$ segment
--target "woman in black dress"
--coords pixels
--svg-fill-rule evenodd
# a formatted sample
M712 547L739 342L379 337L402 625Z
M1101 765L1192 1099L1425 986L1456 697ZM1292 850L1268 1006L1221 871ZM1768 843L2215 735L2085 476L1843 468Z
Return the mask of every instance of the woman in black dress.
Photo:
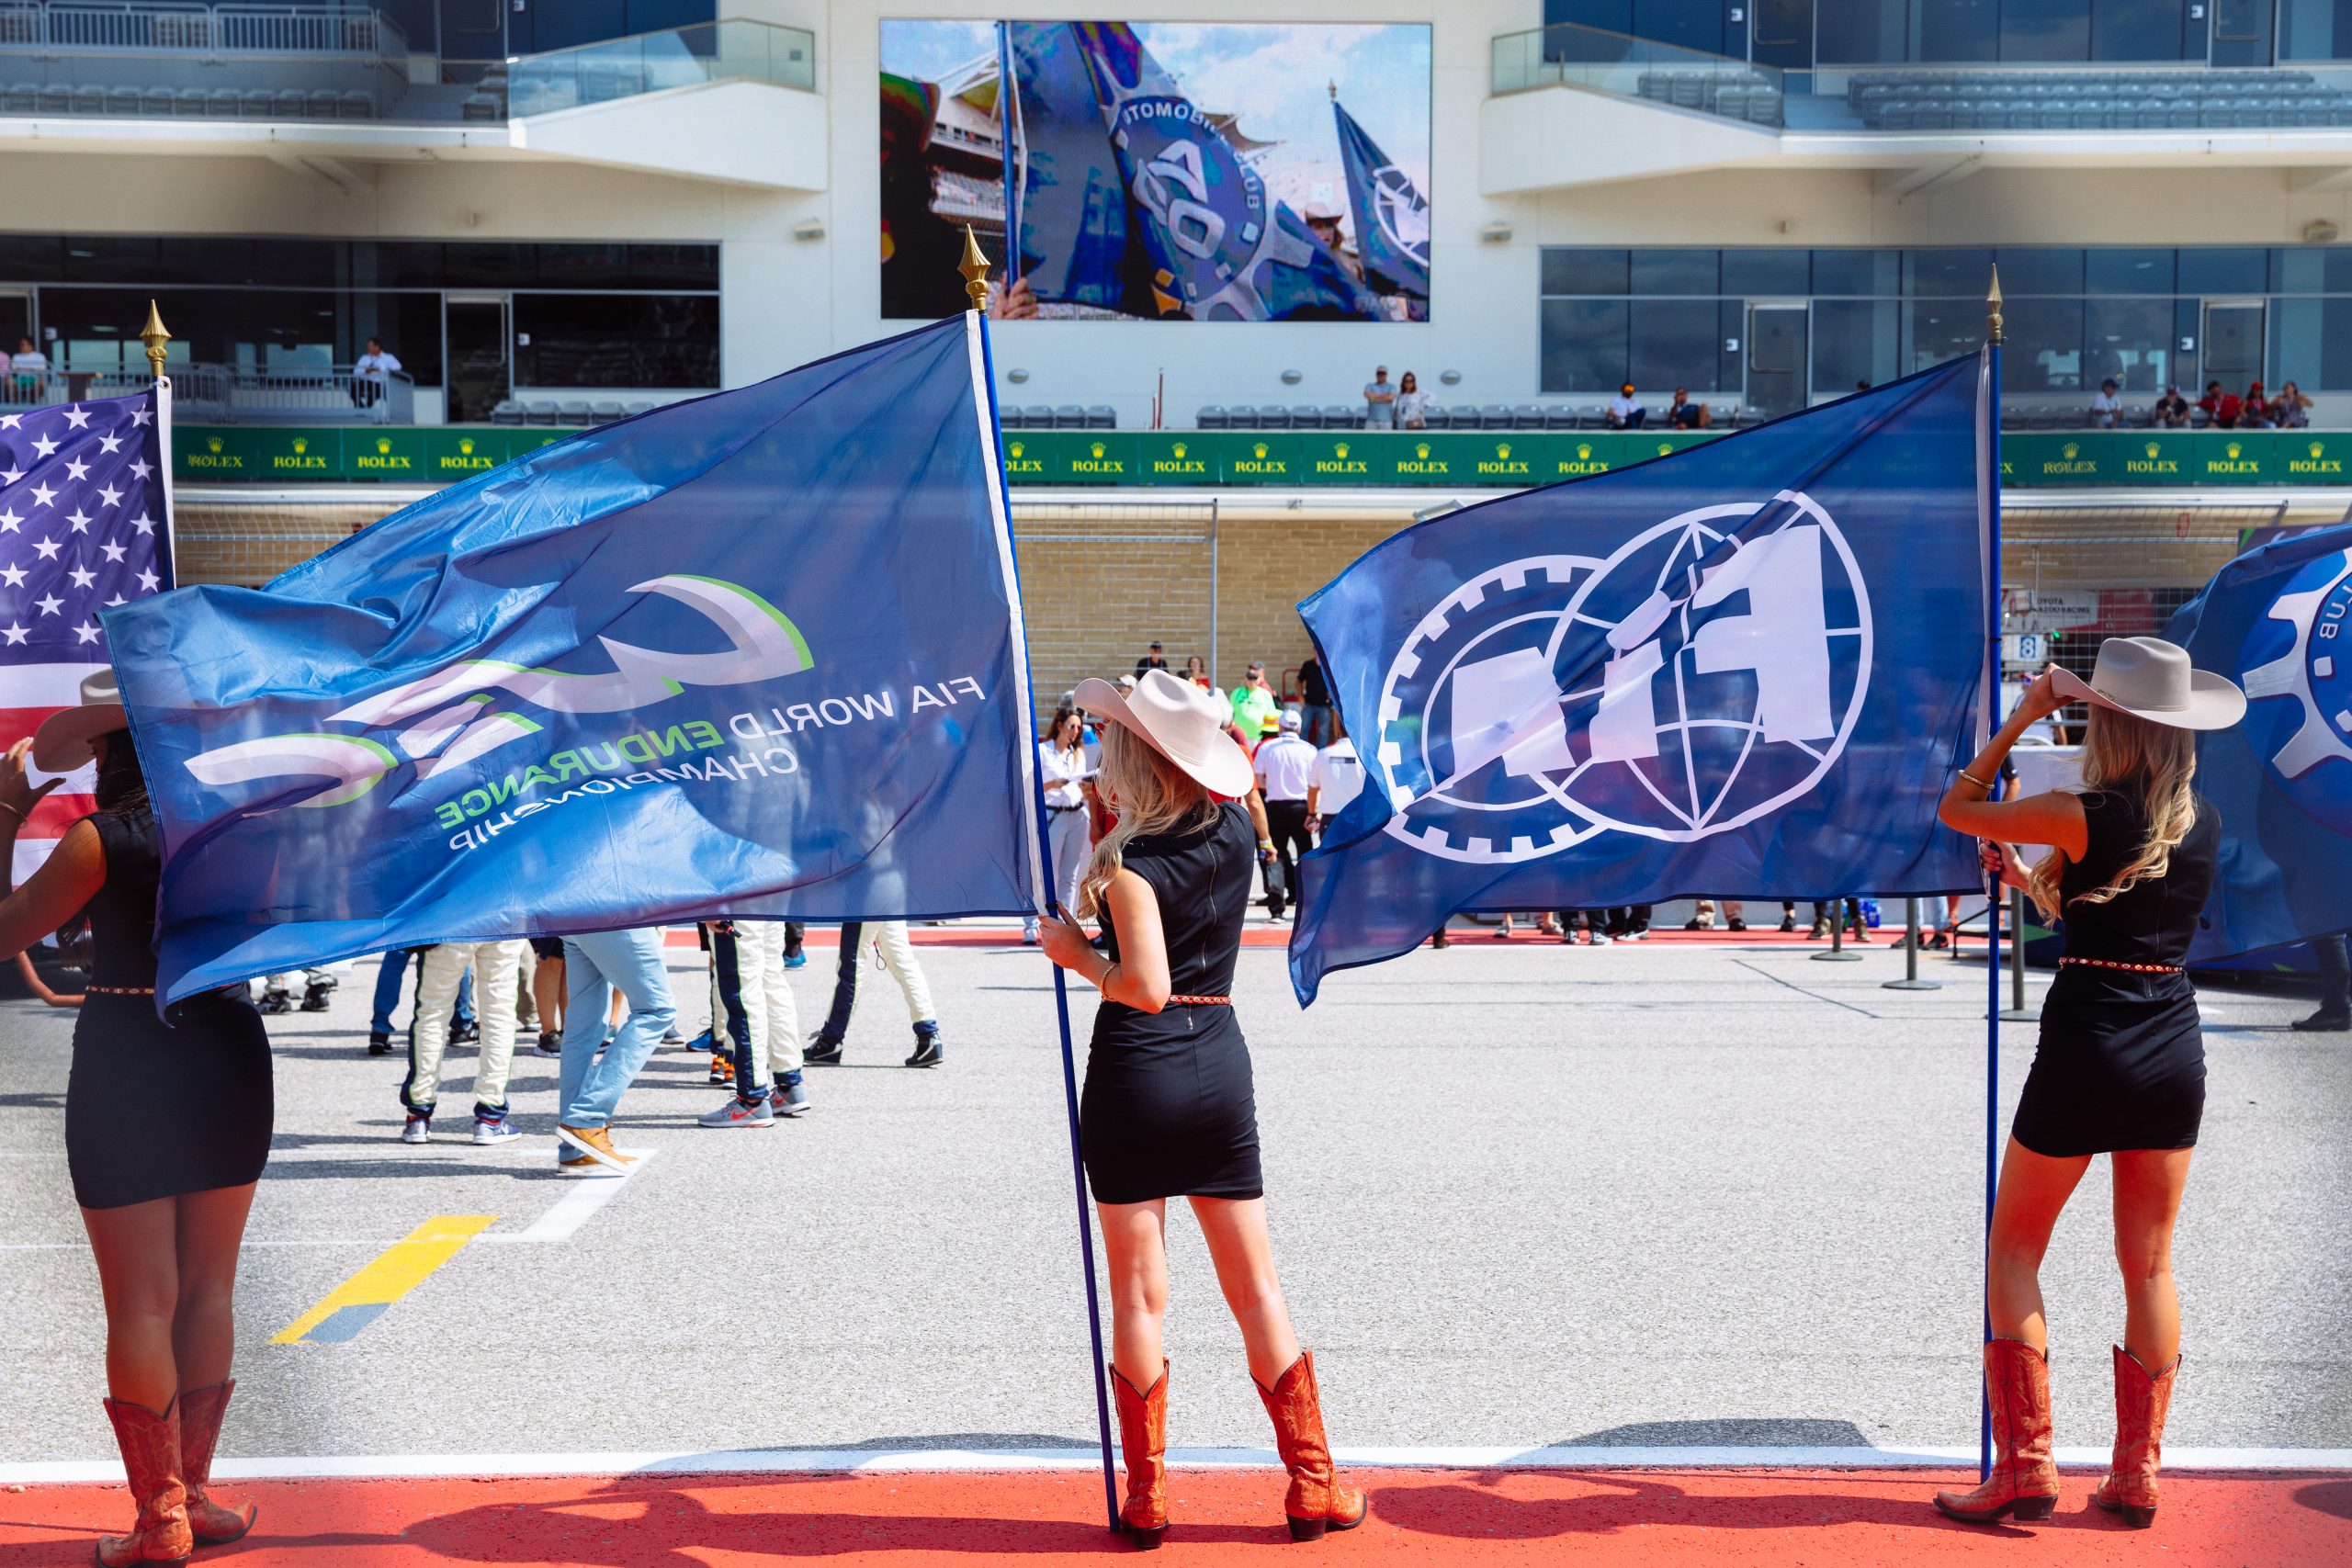
M72 824L42 866L0 901L0 955L16 955L86 908L96 947L93 972L76 1023L65 1113L69 1172L96 1258L107 1320L107 1409L138 1514L130 1535L100 1539L96 1561L107 1568L185 1562L194 1547L236 1540L253 1526L254 1508L222 1506L207 1494L211 1461L231 1392L233 1276L253 1191L267 1155L273 1118L271 1066L265 1027L242 985L178 1005L168 1026L155 1013L154 925L162 842L109 671L84 681L81 705L55 714L0 762L0 867L11 866L15 839L33 807L60 780L36 788L27 780L27 751L40 769L61 773L95 761L96 812Z
M1184 1196L1199 1222L1290 1478L1284 1506L1293 1538L1306 1541L1363 1522L1365 1499L1334 1477L1311 1359L1295 1339L1273 1266L1262 1189L1250 1058L1229 995L1255 865L1267 836L1236 798L1251 793L1251 761L1223 729L1227 716L1217 695L1155 669L1125 698L1099 679L1081 682L1073 701L1104 721L1097 787L1119 820L1092 853L1077 913L1101 916L1107 950L1098 952L1074 922L1042 920L1040 939L1048 956L1102 990L1080 1111L1082 1153L1103 1232L1113 1303L1112 1369L1129 1481L1122 1524L1139 1546L1157 1547L1167 1527L1164 1457L1168 1373L1161 1338L1167 1304L1166 1200Z
M2108 638L2089 683L2054 666L2031 685L2002 728L1951 785L1939 810L1945 825L1985 839L1984 863L2063 923L2064 955L2041 1009L2040 1043L2011 1127L1988 1236L1986 1385L1997 1459L1989 1480L1969 1494L1938 1493L1939 1510L1965 1522L2048 1518L2056 1504L2045 1319L2038 1271L2057 1218L2097 1153L2111 1159L2116 1250L2127 1298L2123 1342L2113 1349L2117 1430L2110 1472L2091 1500L2139 1529L2154 1522L2162 1434L2178 1363L2179 1321L2170 1247L2204 1103L2205 1067L2195 994L2183 966L2216 870L2221 825L2213 808L2192 791L2196 731L2227 727L2244 715L2245 696L2224 678L2191 670L2184 650L2154 637ZM2025 728L2078 699L2091 705L2082 753L2082 790L1992 803L1986 786ZM2030 872L2013 845L2054 846Z

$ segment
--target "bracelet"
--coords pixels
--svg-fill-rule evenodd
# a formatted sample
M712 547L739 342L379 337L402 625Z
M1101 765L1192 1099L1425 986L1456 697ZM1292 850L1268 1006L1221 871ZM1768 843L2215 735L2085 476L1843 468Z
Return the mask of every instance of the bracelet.
M1102 976L1096 982L1098 992L1107 998L1110 978L1119 966L1117 961L1113 961L1106 967Z
M1994 786L1963 769L1958 772L1959 777L1990 793Z

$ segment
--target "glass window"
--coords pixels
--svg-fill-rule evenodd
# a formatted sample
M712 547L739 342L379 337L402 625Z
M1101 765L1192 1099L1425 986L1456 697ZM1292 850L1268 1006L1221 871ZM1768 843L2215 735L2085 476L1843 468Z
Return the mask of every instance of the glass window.
M2174 379L2173 302L2168 299L2091 299L2084 304L2084 387L2095 388L2110 376L2128 392L2156 393Z
M2259 248L2194 247L2178 251L2178 290L2184 294L2210 296L2218 295L2259 294L2265 291L2268 274L2268 252Z
M1812 254L1813 288L1816 295L1896 296L1901 293L1900 252L1879 250L1816 250Z
M2088 60L2090 48L2090 0L2000 0L2000 59L2005 62L2075 62Z
M524 294L513 297L514 327L516 337L514 383L545 388L715 388L719 384L718 299L707 296Z
M2272 288L2278 292L2301 294L2321 293L2352 293L2352 246L2304 246L2273 251L2271 266Z
M719 246L713 244L630 244L629 249L629 280L634 287L717 290L719 287Z
M1900 372L1899 336L1900 305L1894 300L1815 300L1812 313L1812 387L1815 396L1843 395L1863 380L1875 385L1897 378Z
M1998 249L1995 255L2005 297L2018 295L2079 295L2084 289L2084 255L2080 250L2042 247Z
M1915 300L1906 307L1906 341L1904 360L1904 373L1914 373L1975 352L1983 343L1985 327L1982 300L1960 299ZM2005 355L2005 374L2008 363Z
M2006 309L2006 338L2002 360L2004 390L2029 391L2072 390L2083 388L2084 302L2079 299L2032 298L2010 300Z
M439 296L430 293L364 293L331 290L235 288L46 288L41 294L44 326L56 328L74 367L107 371L119 364L136 368L143 350L137 339L151 293L188 360L253 370L313 368L353 362L369 335L380 337L418 384L437 385L441 378Z
M1918 7L1918 60L1928 62L1989 62L1995 59L2000 30L1999 0L1939 0Z
M65 276L62 239L53 236L0 234L0 279L16 282L37 282L62 281Z
M1710 52L1720 52L1724 47L1724 8L1720 0L1634 0L1631 31L1634 36Z
M2175 289L2175 254L2170 248L2157 249L2114 248L2090 250L2086 256L2086 285L2091 294L2171 295Z
M2278 300L2271 309L2271 363L2278 381L2294 380L2301 391L2352 389L2352 299L2301 299Z
M1907 0L1815 0L1817 62L1824 65L1899 63L1908 59Z
M2102 62L2152 62L2178 60L2183 57L2182 0L2090 0L2090 59Z
M1915 296L1950 296L1983 299L1986 293L1994 254L1991 249L1915 250L1905 253L1907 276L1905 292Z
M1627 376L1639 388L1653 391L1668 389L1678 385L1699 389L1712 389L1719 363L1717 300L1710 299L1685 300L1636 299L1629 304L1629 345Z
M1627 291L1628 258L1625 250L1578 249L1546 249L1542 253L1540 291L1544 295L1622 295Z
M1722 291L1725 294L1751 298L1804 298L1811 290L1811 252L1800 249L1724 251Z
M1718 253L1711 250L1636 250L1632 252L1630 292L1635 295L1693 295L1714 296L1721 292L1718 281Z
M1548 393L1612 391L1622 383L1627 369L1627 304L1622 300L1552 299L1544 301L1541 315L1542 391Z
M503 288L537 282L535 247L526 243L469 243L444 245L445 283L449 287L464 288Z

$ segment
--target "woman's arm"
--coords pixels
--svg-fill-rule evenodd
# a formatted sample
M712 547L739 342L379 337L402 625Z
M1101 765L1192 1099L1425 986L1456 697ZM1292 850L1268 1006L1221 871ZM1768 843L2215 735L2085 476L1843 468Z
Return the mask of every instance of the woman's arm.
M1171 987L1164 935L1156 897L1149 884L1131 870L1122 869L1114 875L1104 896L1109 917L1118 932L1122 958L1114 963L1091 944L1076 922L1040 918L1040 943L1049 959L1094 986L1109 999L1146 1013L1157 1013L1166 1006Z
M53 1008L78 1008L85 999L82 994L62 994L51 990L40 977L28 953L19 952L14 959L23 980L28 989L38 999Z
M104 854L95 829L85 820L74 823L51 854L21 890L13 886L14 852L18 833L38 802L64 781L61 778L39 786L31 785L27 773L29 738L13 744L0 760L0 958L17 956L40 939L59 930L85 908L105 880Z
M2073 861L2080 859L2087 847L2087 825L2079 798L2066 792L2051 792L2021 799L1996 802L1988 799L1991 784L2016 740L2032 724L2064 707L2067 701L2056 689L2048 669L2025 693L2007 720L1965 769L1956 775L1939 806L1939 819L1955 830L2005 844L2049 843Z

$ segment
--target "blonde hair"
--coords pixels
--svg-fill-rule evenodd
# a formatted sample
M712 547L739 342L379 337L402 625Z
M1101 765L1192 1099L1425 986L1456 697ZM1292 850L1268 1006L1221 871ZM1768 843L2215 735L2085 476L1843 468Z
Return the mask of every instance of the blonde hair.
M1204 786L1184 773L1150 744L1116 722L1102 725L1097 788L1118 817L1114 828L1096 845L1081 883L1077 914L1082 917L1099 915L1108 886L1122 867L1122 851L1136 836L1167 833L1206 825L1219 809Z
M2075 896L2071 902L2105 904L2143 880L2167 874L2170 852L2181 843L2195 822L2195 802L2191 788L2196 763L2195 739L2191 732L2093 705L2082 751L2082 780L2086 793L2104 791L2137 795L2148 824L2147 837L2138 851L2105 886ZM2062 852L2052 849L2030 872L2027 890L2046 918L2061 915L2060 881L2067 863Z

